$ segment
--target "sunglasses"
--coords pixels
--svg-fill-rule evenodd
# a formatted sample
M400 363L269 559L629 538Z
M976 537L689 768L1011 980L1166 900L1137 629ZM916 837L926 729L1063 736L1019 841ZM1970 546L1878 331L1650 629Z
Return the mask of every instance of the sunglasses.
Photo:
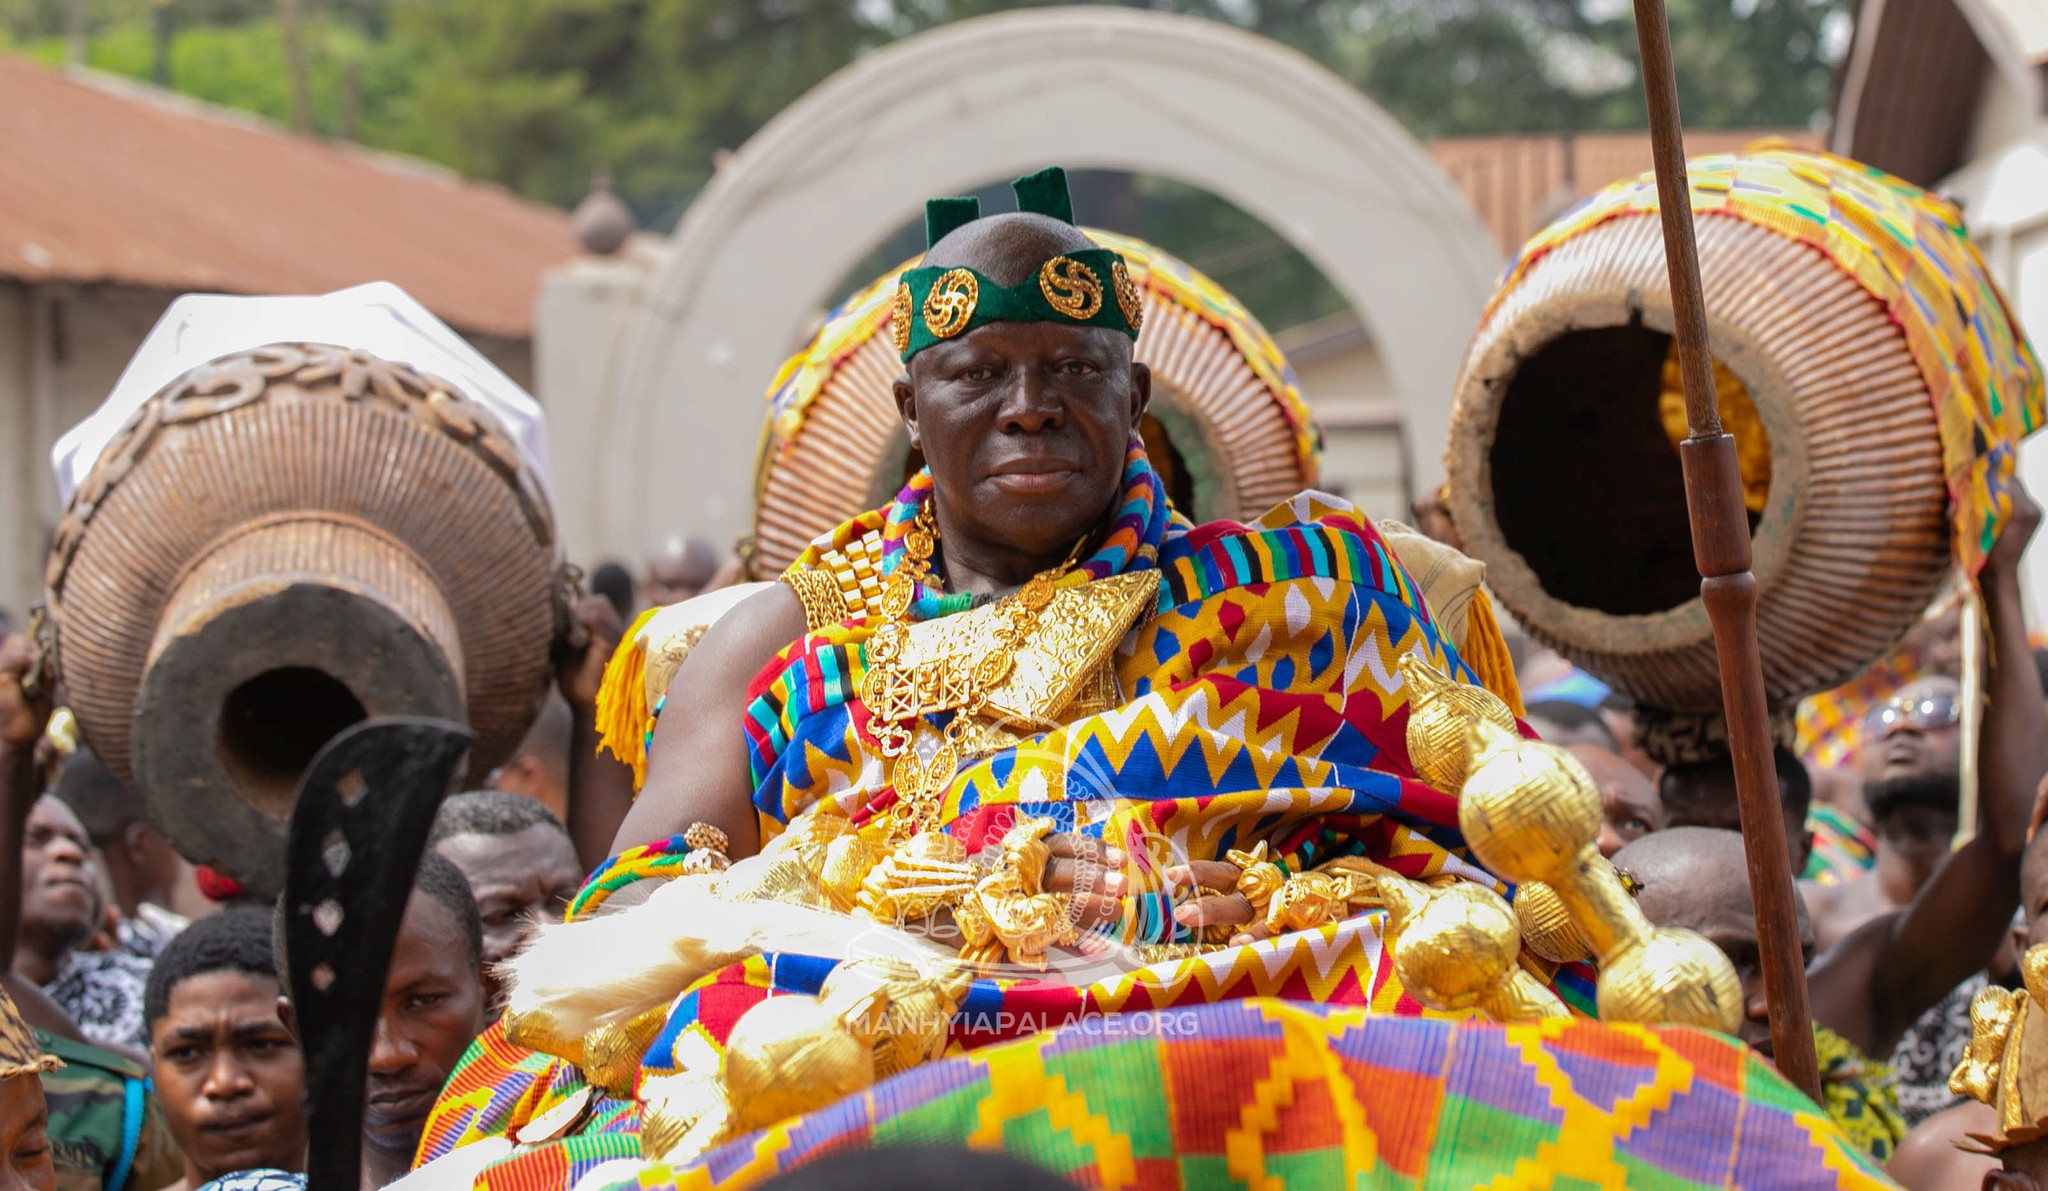
M1961 702L1953 693L1934 693L1910 700L1893 699L1871 715L1866 724L1872 735L1883 736L1896 729L1907 727L1922 731L1954 726L1960 722Z

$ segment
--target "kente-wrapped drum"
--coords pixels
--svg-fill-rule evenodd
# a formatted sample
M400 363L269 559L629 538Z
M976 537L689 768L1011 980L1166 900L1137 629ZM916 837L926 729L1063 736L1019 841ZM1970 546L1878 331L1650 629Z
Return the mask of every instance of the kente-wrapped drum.
M282 838L303 769L333 734L368 716L420 713L468 723L477 735L468 770L478 778L519 743L548 687L551 648L564 623L563 579L550 507L533 464L492 412L447 382L355 349L284 342L232 354L189 371L137 407L83 475L56 534L46 577L60 679L87 739L110 770L138 788L183 854L229 872L262 897L282 887Z
M1139 240L1090 229L1089 238L1122 254L1145 311L1133 357L1153 370L1153 396L1141 433L1177 508L1198 521L1255 515L1317 482L1319 447L1313 421L1283 357L1265 330L1236 299L1181 261ZM751 575L770 579L797 557L813 538L890 498L923 461L913 458L891 390L904 367L888 333L900 268L890 271L846 301L807 347L787 362L773 383L759 466Z
M1689 167L1710 338L1724 422L1738 440L1753 539L1765 687L1775 703L1834 686L1880 656L1912 625L1956 562L1973 574L2007 513L2016 442L2041 421L2041 371L1950 204L1896 178L1831 155L1764 148L1695 160ZM1643 703L1676 711L1714 711L1721 699L1710 624L1699 598L1677 444L1686 434L1672 339L1671 302L1653 179L1648 175L1609 187L1544 230L1523 249L1485 312L1458 378L1447 463L1448 504L1466 551L1487 564L1489 586L1533 636Z

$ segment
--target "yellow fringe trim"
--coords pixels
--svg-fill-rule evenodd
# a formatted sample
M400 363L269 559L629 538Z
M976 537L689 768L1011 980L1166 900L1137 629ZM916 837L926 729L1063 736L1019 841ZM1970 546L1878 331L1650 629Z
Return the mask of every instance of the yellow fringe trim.
M1467 609L1464 639L1461 655L1474 672L1481 685L1505 701L1517 718L1525 717L1526 711L1510 653L1493 611L1488 593L1482 588L1475 592Z
M642 612L622 638L603 675L596 702L596 724L599 735L598 752L607 751L631 768L636 792L644 783L647 765L646 739L654 719L646 697L644 678L647 651L641 636L648 622L661 608L655 607Z

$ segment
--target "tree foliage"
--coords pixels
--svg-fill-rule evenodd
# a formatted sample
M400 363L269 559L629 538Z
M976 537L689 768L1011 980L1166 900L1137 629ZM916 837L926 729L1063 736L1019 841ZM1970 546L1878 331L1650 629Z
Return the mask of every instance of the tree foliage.
M1009 0L297 0L316 131L429 158L558 206L576 203L602 166L648 226L671 225L727 151L734 150L791 101L864 52L938 25L1020 5ZM1626 0L1153 0L1156 6L1230 23L1292 45L1356 84L1419 135L1641 128L1645 116L1634 65L1634 29ZM0 37L48 61L62 60L77 3L87 18L89 64L148 79L164 34L172 86L195 97L289 123L293 102L276 0L0 0ZM1669 0L1682 107L1692 127L1805 125L1821 112L1848 0ZM1201 191L1149 179L1106 190L1118 219L1213 271L1270 321L1283 325L1335 309L1335 297L1299 256L1242 212Z

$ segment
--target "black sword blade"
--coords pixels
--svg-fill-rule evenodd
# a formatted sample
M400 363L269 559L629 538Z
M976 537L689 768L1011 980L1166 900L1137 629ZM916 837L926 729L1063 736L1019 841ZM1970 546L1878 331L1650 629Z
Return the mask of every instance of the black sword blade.
M314 758L301 783L288 832L285 896L285 942L294 1015L305 1059L309 1138L308 1191L358 1191L361 1133L368 1060L389 962L431 822L473 738L468 728L423 716L367 720L339 734Z

